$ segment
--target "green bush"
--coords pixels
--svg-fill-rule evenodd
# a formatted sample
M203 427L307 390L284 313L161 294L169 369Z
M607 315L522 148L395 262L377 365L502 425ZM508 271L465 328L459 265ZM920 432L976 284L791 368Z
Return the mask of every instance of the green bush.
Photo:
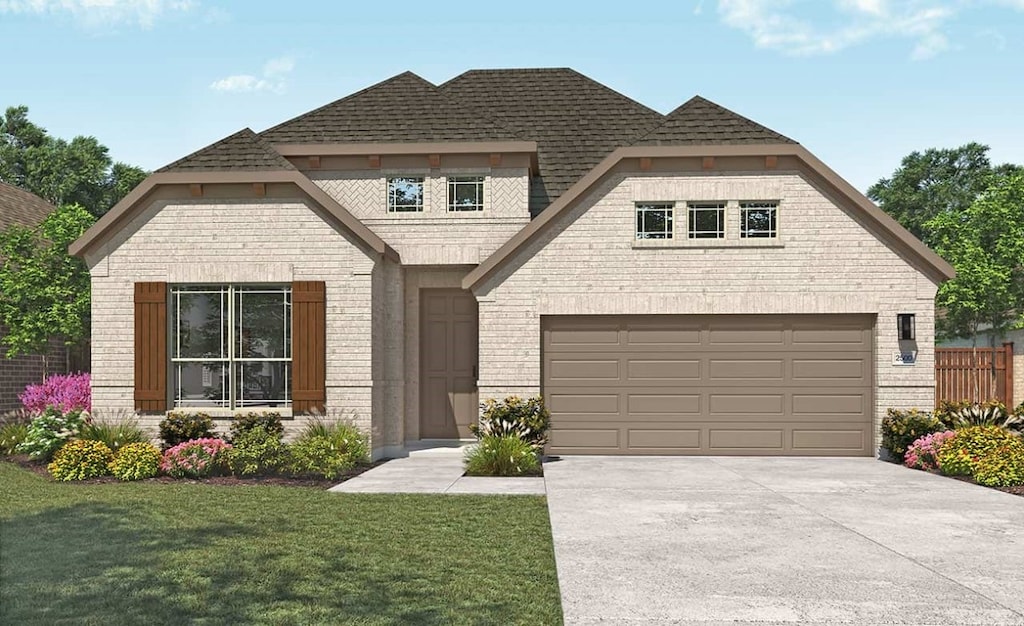
M213 419L207 413L195 413L171 412L159 425L159 436L163 440L165 449L173 447L181 443L193 440L215 438Z
M0 426L0 454L6 455L10 455L15 453L17 447L28 437L29 425L24 423L11 422Z
M301 475L314 475L334 480L357 465L369 462L369 452L367 438L356 427L345 422L327 422L313 417L300 436L290 447L290 472Z
M966 400L957 402L942 401L937 405L934 415L939 420L949 429L960 429L975 426L996 426L1009 430L1019 431L1024 429L1024 417L1015 411L1011 413L1004 404L997 400L991 400L981 403L972 403Z
M255 428L261 428L268 433L280 439L284 431L281 415L276 412L248 412L250 413L236 415L233 419L230 428L230 435L228 440L233 443L241 436L245 433Z
M25 438L16 448L17 452L27 454L34 460L49 461L57 451L67 442L76 436L89 421L89 414L78 409L74 409L64 413L54 405L45 409L43 413L34 418L30 424Z
M161 452L157 447L148 442L134 442L125 444L116 453L109 466L110 473L120 480L125 481L139 480L154 477L159 473L161 458Z
M483 436L477 444L467 450L464 461L467 475L472 476L520 476L535 475L539 473L540 463L535 449L527 442L514 434L504 436Z
M478 438L515 436L531 445L535 452L541 452L548 441L548 431L550 427L550 414L544 405L542 398L537 396L526 399L515 396L510 396L500 401L490 399L481 404L481 416L479 422L470 426L471 432Z
M81 428L79 435L80 439L94 440L103 442L116 454L121 447L130 444L148 442L149 438L135 420L110 422L95 420Z
M997 426L974 426L957 430L955 436L943 443L938 452L938 465L942 474L971 476L975 475L975 464L983 457L997 449L1020 442L1019 437Z
M231 449L227 451L225 459L228 468L234 475L257 475L278 473L289 464L289 447L282 442L282 432L269 431L263 424L257 424L246 429L235 435Z
M109 471L109 466L114 457L110 449L103 442L92 440L74 440L65 444L57 451L48 467L49 472L56 480L65 481L80 480L107 475Z
M902 462L906 451L912 443L922 436L943 431L947 429L938 419L926 412L922 412L917 409L901 410L890 408L882 423L882 436L881 445Z
M980 458L974 465L974 477L979 484L996 487L1006 487L1024 485L1024 442L1018 438L1017 441L999 447Z

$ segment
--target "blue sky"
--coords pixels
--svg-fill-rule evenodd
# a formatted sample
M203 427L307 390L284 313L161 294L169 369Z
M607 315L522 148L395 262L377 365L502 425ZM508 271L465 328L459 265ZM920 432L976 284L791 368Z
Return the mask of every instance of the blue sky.
M258 131L408 69L437 84L470 68L570 66L661 112L667 112L697 93L798 140L861 190L896 168L905 153L930 147L952 147L973 140L991 145L994 162L1024 162L1024 0L686 0L636 3L476 2L215 2L211 0L0 0L0 58L4 58L0 106L27 104L32 119L60 137L91 133L110 147L113 158L153 169L248 125Z

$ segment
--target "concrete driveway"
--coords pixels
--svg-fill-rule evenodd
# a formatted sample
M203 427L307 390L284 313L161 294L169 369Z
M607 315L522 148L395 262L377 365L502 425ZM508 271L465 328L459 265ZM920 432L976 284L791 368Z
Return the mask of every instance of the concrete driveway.
M752 458L568 457L545 464L545 478L566 624L985 624L1024 624L1024 498L870 459Z

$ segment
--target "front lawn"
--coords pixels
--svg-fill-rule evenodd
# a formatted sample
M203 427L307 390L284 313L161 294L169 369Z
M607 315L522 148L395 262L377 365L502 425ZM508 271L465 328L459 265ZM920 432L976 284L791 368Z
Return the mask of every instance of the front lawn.
M371 495L335 494L307 488L264 486L222 486L186 483L59 484L8 463L0 462L0 623L9 624L446 624L560 624L562 619L547 509L543 497Z

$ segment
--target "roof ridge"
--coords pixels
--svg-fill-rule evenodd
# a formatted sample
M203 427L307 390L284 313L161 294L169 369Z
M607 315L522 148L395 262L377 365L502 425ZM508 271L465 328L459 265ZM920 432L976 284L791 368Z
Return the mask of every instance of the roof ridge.
M711 100L697 94L678 106L663 117L663 121L643 134L638 136L631 141L630 145L635 145L646 140L650 140L661 131L666 130L673 124L681 119L690 111L701 105L705 106L736 121L742 122L750 126L752 130L775 136L772 138L783 143L799 143L791 138ZM713 125L707 120L702 121L707 126Z
M200 157L215 150L220 147L236 143L241 139L262 151L266 157L270 158L273 163L266 165L277 164L281 170L291 170L296 168L286 159L269 143L248 127L246 127L238 131L211 143L183 157L156 170L156 173L172 171L192 161L198 161Z

